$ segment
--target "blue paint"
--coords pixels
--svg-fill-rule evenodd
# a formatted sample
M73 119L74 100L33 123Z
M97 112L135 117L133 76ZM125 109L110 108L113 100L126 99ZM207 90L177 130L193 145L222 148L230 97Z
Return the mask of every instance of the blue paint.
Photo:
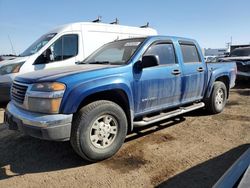
M61 104L60 113L67 114L75 113L84 99L88 96L95 93L108 90L119 89L125 92L128 98L130 111L132 117L136 117L144 115L148 113L165 109L204 99L210 95L214 81L221 76L227 76L230 81L231 88L234 84L236 74L235 70L236 66L235 63L223 63L207 64L205 63L199 46L195 40L177 37L157 36L153 36L146 39L130 60L127 65L120 66L102 65L75 65L72 71L65 71L67 68L62 69L61 73L57 69L57 73L53 74L52 70L47 70L43 72L39 72L38 76L28 74L24 76L17 77L16 80L32 83L37 82L55 81L65 83L67 87ZM151 44L157 41L163 41L168 40L173 42L176 54L177 64L171 65L162 65L139 70L136 65L144 53ZM182 54L179 43L181 39L195 44L200 55L201 59L201 63L183 63ZM181 74L177 76L171 73L176 69L180 70ZM196 71L200 67L204 68L203 72ZM77 72L75 66L80 66ZM85 67L89 67L86 72Z

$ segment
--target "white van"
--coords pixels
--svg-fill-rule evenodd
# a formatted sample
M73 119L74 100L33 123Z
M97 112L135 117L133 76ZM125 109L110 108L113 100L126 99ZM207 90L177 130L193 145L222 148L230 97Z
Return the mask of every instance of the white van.
M151 28L144 28L125 26L113 24L96 23L88 22L81 22L79 23L74 23L61 26L43 35L28 48L18 57L12 60L2 61L0 65L0 102L8 101L10 88L15 76L28 72L45 69L68 66L84 60L89 55L98 48L104 44L112 41L118 39L137 37L156 35L157 31Z

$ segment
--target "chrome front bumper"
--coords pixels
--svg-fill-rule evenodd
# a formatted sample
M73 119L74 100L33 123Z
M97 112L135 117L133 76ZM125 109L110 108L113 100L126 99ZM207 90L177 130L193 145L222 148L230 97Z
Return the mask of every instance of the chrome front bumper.
M14 130L18 130L27 134L31 136L43 139L50 140L69 140L71 131L71 126L73 114L66 115L64 114L44 114L29 112L20 108L16 106L11 102L10 102L7 107L4 118L5 122L9 128L9 129Z

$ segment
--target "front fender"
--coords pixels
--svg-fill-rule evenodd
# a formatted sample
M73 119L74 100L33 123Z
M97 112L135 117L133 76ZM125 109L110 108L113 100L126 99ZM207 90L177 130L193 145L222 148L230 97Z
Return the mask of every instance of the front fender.
M78 84L71 89L70 91L66 91L66 92L63 98L61 107L60 112L64 113L65 114L70 114L75 113L84 99L89 96L96 93L110 90L119 89L125 92L128 98L130 111L134 111L133 98L130 83L122 77L118 76L111 76L113 77L104 78L100 78L93 80L92 80Z

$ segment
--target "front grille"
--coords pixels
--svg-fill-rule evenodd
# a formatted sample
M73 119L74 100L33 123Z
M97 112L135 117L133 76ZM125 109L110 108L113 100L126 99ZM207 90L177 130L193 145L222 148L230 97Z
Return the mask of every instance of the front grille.
M11 90L11 94L12 100L13 100L18 103L21 104L23 104L25 97L26 92L28 88L28 86L24 84L16 82L15 81L12 85Z

